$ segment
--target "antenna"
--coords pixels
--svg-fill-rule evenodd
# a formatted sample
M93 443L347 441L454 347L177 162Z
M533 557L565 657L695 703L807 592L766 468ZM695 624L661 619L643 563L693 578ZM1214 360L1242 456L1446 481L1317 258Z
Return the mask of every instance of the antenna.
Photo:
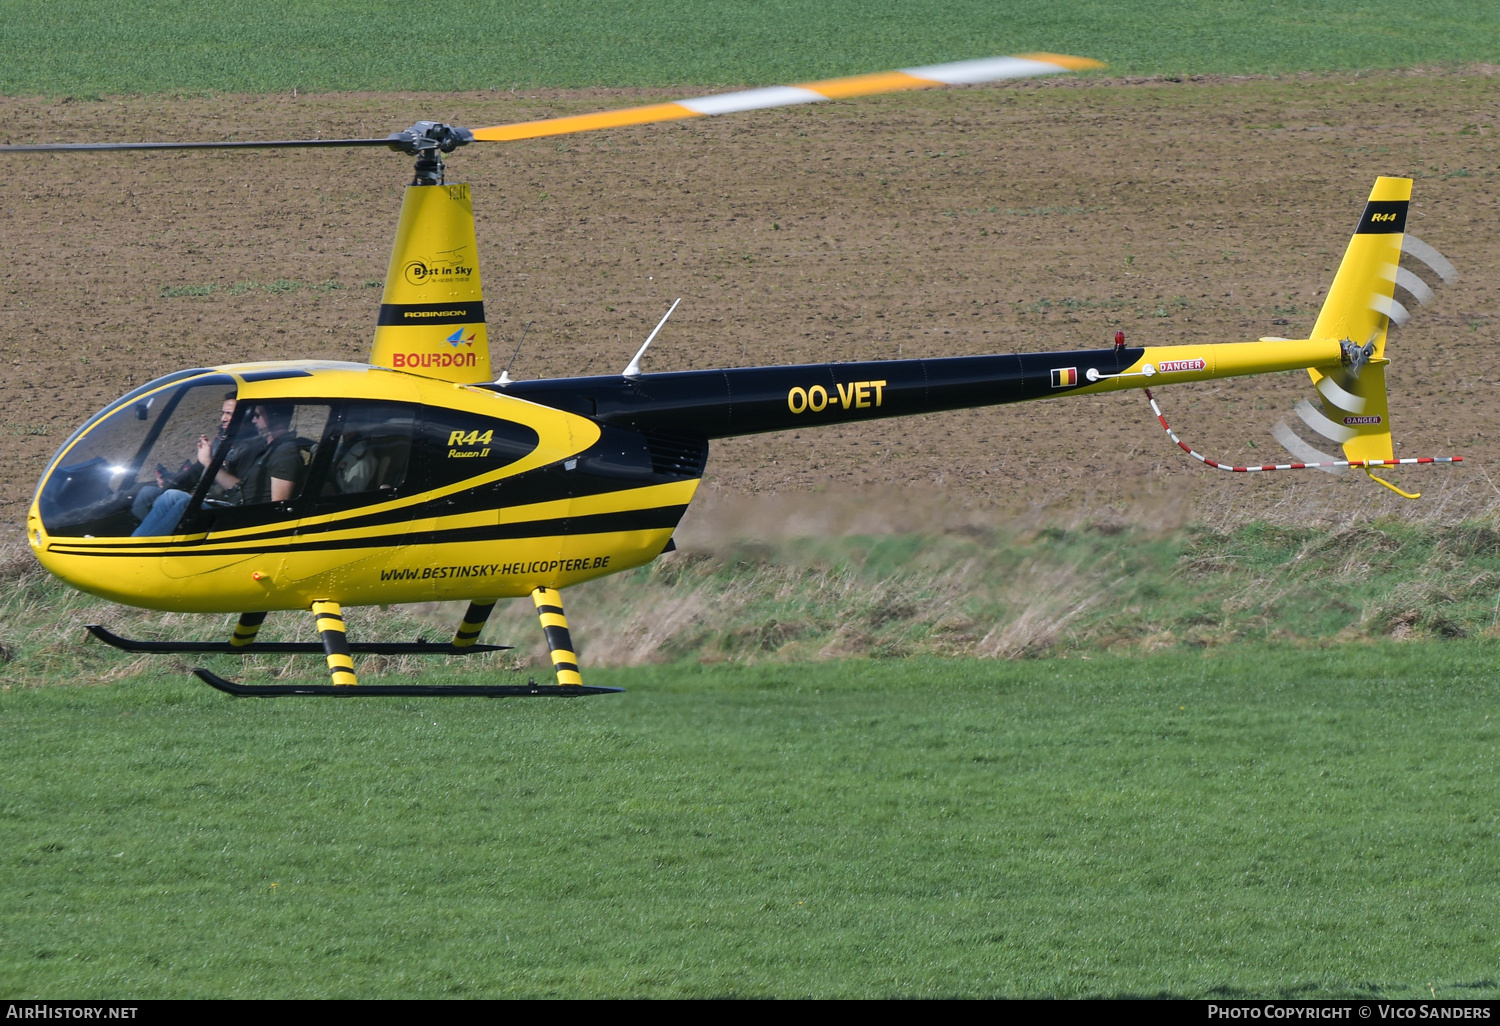
M680 296L672 305L638 351L622 373L626 379L635 379L640 377L641 373L639 365L641 359L658 333L681 302Z
M509 375L509 371L518 355L528 332L534 322L528 322L523 331L521 339L512 355L511 359L507 364L500 377L496 379L496 383L502 386L509 384L512 380Z

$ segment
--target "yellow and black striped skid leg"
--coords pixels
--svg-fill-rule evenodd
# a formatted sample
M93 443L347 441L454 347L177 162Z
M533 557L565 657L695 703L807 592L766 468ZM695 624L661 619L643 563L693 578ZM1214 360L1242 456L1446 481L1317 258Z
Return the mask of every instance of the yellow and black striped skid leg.
M232 649L238 650L247 648L253 644L267 615L265 612L248 612L241 615L229 643Z
M331 679L333 686L354 686L358 683L354 668L340 605L334 602L322 601L313 603L312 610L316 618L317 628L322 642Z
M495 606L496 600L476 600L471 602L456 632L452 642L452 648L469 648L475 644Z
M192 672L209 685L236 696L326 695L351 696L414 695L437 697L465 697L576 696L623 691L619 688L582 686L560 604L555 606L557 592L539 590L536 594L549 596L545 609L542 598L537 599L552 650L560 684L458 684L358 685L350 651L447 655L496 650L505 647L474 644L494 603L479 602L472 604L452 645L363 643L355 647L348 642L340 604L330 601L314 602L313 607L332 684L239 685L200 667ZM313 651L313 646L296 642L252 648L245 651Z
M532 594L546 639L558 685L565 687L577 687L583 685L574 648L558 590L542 587L534 590Z

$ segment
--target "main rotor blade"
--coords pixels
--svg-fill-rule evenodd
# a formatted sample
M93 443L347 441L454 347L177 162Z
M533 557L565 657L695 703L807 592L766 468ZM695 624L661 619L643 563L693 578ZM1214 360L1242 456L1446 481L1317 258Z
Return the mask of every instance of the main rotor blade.
M875 94L1039 76L1105 67L1104 63L1087 58L1047 53L1037 53L1015 56L985 58L824 80L792 86L768 87L598 113L494 126L473 131L475 141L510 141L696 117L803 104Z
M391 146L391 140L387 138L375 139L357 139L185 142L90 143L65 143L41 144L0 145L0 152L88 151L265 148L347 147L370 146Z

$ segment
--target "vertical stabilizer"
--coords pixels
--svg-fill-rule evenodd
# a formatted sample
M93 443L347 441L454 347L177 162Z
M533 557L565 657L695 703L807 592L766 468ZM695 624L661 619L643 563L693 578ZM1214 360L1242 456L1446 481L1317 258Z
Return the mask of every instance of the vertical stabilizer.
M376 330L370 364L460 383L489 382L492 375L485 323L473 216L468 184L410 186L406 188Z
M1348 460L1390 460L1393 454L1385 380L1387 330L1391 322L1404 320L1405 311L1393 297L1413 180L1379 176L1311 334L1312 340L1345 342L1346 370L1329 375L1314 367L1309 371L1328 418L1348 435L1341 443Z

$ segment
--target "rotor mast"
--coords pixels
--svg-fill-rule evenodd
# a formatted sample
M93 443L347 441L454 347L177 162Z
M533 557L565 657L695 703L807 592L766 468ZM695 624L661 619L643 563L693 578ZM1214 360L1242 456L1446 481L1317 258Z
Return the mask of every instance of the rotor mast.
M431 121L421 121L388 137L390 149L416 157L413 181L405 189L370 357L371 365L464 384L490 382L492 376L475 231L469 186L445 183L443 155L474 139L469 129Z

